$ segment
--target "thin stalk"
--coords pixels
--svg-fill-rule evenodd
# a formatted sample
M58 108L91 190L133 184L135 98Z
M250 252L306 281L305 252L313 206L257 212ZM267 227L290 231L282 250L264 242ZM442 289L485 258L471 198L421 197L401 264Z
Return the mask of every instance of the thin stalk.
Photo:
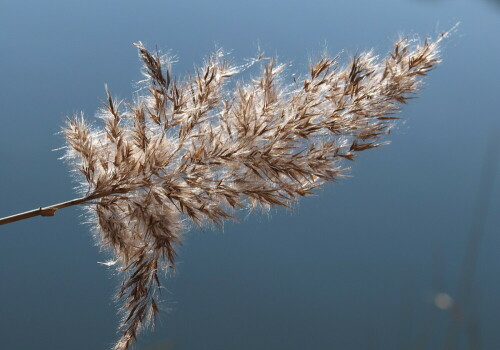
M93 200L109 196L117 196L121 194L125 194L131 191L131 188L124 188L116 187L111 190L106 192L96 193L91 194L83 197L52 205L46 207L42 207L21 213L16 214L6 217L0 219L0 225L2 225L26 219L37 216L54 216L57 210L76 205L85 204L92 204Z
M86 203L96 198L92 196L87 196L68 201L44 207L39 207L39 208L5 217L0 219L0 225L2 225L26 219L37 216L54 216L56 211L60 209L72 206Z
M130 191L130 189L116 188L112 190L114 191L100 193L96 193L79 198L74 199L69 201L63 202L45 207L39 207L39 208L5 217L0 219L0 225L2 225L26 219L37 216L54 216L56 211L60 209L76 205L85 204L91 204L93 200L109 196L115 196L120 194L124 194Z

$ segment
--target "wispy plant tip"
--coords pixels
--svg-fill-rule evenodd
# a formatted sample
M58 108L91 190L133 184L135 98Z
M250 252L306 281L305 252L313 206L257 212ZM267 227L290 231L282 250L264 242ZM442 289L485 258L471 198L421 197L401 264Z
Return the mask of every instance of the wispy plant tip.
M159 310L156 296L160 286L159 272L175 266L175 246L181 243L183 226L190 222L200 225L207 223L219 224L232 217L236 209L268 208L272 206L288 207L300 197L310 195L325 182L338 180L347 169L345 161L352 161L360 152L383 145L382 137L389 132L401 104L407 102L419 88L422 79L439 61L439 45L446 33L436 39L420 42L404 39L397 41L387 57L380 59L369 52L356 55L344 66L337 59L324 56L311 65L307 77L287 84L284 75L286 65L261 57L262 73L251 81L229 88L227 82L244 67L233 66L219 51L212 55L188 79L174 79L167 59L149 51L139 42L135 44L144 63L145 93L130 103L115 100L106 88L106 102L98 114L104 124L102 128L93 129L83 117L76 116L68 120L64 132L68 145L66 157L83 176L85 199L93 216L100 245L111 250L114 258L105 265L117 264L125 277L117 295L122 304L123 317L120 327L121 337L113 349L126 350L142 328L153 322Z

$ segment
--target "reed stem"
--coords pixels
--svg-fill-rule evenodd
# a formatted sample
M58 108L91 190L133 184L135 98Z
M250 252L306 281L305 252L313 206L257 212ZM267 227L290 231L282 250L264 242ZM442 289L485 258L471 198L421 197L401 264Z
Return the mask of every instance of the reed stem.
M56 211L60 209L68 207L85 203L94 198L89 197L87 196L56 204L44 207L39 207L39 208L5 217L0 219L0 225L2 225L26 219L37 216L54 216Z

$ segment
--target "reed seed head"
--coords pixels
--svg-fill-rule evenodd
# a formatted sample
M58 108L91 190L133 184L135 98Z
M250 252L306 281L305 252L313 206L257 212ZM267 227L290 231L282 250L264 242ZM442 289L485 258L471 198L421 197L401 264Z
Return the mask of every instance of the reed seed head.
M347 64L341 64L338 58L322 57L312 65L306 78L287 83L284 74L287 65L261 56L244 66L234 66L221 51L216 51L190 76L184 79L174 78L168 58L149 51L140 42L135 45L144 64L144 93L130 102L115 100L106 88L106 101L98 113L103 125L95 129L80 115L67 120L64 132L68 146L65 157L84 177L83 191L94 201L89 205L100 246L111 249L118 268L126 276L116 296L122 304L123 318L120 327L121 337L113 349L127 350L143 327L152 323L159 311L157 296L160 285L159 272L175 266L175 247L182 242L182 228L191 222L201 226L207 223L221 224L224 220L233 218L236 209L267 209L273 206L290 207L299 197L311 195L326 182L337 180L345 174L347 161L353 161L361 152L384 144L383 136L389 132L401 105L412 98L421 85L422 78L439 62L439 45L446 33L434 40L415 41L404 38L396 42L392 51L383 59L370 52L354 55ZM250 81L229 85L230 79L252 64L261 64L260 74Z

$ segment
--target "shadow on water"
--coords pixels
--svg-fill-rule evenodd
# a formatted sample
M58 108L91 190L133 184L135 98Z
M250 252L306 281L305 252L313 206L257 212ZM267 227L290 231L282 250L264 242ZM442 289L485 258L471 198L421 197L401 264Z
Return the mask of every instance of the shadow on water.
M488 146L485 157L481 174L477 198L467 243L456 290L456 306L452 308L452 318L448 329L445 350L452 350L457 348L459 341L461 330L465 328L465 333L470 346L476 349L480 349L480 339L476 303L474 291L475 277L480 250L485 233L484 228L492 198L492 189L494 185L497 172L500 145L499 128L490 132L488 140Z
M451 3L455 1L453 0L412 0L414 1L422 3L430 3L428 4L435 3ZM500 11L500 0L484 0L482 1L488 4L492 4L496 9ZM470 0L472 1L474 0Z
M499 11L500 9L500 0L486 0L486 1L495 5L498 6Z
M478 260L485 233L484 227L490 210L492 195L497 173L500 153L500 129L495 129L490 132L480 177L476 201L459 274L455 288L453 293L447 294L447 281L445 270L444 248L443 244L435 244L432 254L431 302L422 308L421 318L416 310L418 297L415 292L417 286L416 277L412 270L408 272L403 282L402 301L400 312L400 324L398 344L398 349L423 350L431 349L454 350L461 349L464 344L470 349L478 350L483 348L483 340L481 335L479 307L478 303L479 297L475 278ZM374 349L378 348L379 337L367 337L370 344L366 349ZM447 312L447 319L443 318L443 311Z

